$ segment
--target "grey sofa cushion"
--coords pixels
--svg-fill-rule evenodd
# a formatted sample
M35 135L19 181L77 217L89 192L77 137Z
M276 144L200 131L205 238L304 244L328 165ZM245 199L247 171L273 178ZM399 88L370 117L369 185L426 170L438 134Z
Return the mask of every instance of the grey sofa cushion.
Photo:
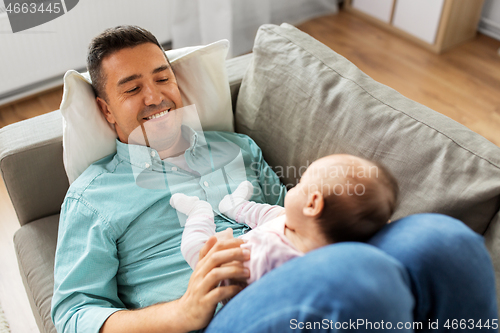
M392 218L396 219L411 214L425 212L443 213L460 219L477 232L484 233L493 217L499 211L500 197L500 148L458 123L426 107L406 98L390 88L371 79L350 62L310 36L287 24L281 26L267 25L260 28L255 42L253 60L244 78L240 89L235 117L237 131L251 136L262 149L265 158L286 184L294 185L306 166L318 158L333 153L348 153L379 161L391 169L400 183L401 194L399 207Z
M33 311L39 328L43 333L55 333L56 331L51 319L50 312L54 281L53 276L55 252L56 248L59 213L30 223L19 229L14 236L14 243L20 270L27 293L32 308L38 311Z

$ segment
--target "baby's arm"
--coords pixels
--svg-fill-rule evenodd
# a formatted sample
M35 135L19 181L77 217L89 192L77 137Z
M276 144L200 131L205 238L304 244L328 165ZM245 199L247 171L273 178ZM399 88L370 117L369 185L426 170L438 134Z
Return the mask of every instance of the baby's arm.
M279 206L274 206L267 204L261 204L247 200L252 196L253 190L253 185L248 181L243 181L232 194L225 196L219 204L219 208L220 212L239 223L245 223L253 229L258 226L268 222L280 215L284 213L284 208Z
M207 202L199 199L198 197L192 196L187 196L181 193L177 193L171 196L170 202L171 206L178 211L187 215L188 216L186 224L183 232L181 244L181 252L184 258L193 270L198 262L199 258L199 252L205 243L211 236L215 234L216 227L214 221L214 216L211 205Z

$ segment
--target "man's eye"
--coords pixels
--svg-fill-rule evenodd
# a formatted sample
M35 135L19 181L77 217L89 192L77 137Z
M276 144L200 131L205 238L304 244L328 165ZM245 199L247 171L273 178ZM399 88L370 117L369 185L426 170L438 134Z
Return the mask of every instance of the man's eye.
M126 91L126 93L132 93L138 90L138 87L136 87L132 89Z
M159 82L164 82L168 81L168 77L167 79L161 79L157 81Z

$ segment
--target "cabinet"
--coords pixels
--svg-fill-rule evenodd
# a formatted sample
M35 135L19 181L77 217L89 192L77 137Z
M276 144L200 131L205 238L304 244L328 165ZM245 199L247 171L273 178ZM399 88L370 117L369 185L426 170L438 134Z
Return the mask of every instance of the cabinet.
M476 33L478 23L480 18L483 0L345 0L345 9L397 34L415 42L424 47L437 53L441 52L474 37Z

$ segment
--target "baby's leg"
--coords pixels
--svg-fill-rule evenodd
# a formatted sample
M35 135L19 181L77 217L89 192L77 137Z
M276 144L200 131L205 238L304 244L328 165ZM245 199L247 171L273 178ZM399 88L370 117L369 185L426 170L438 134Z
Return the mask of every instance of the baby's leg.
M231 195L226 195L219 204L219 208L220 212L239 223L245 223L253 229L254 228L273 219L283 213L283 208L279 206L272 206L268 204L261 204L247 200L251 197L253 190L253 185L248 181L243 181Z
M214 221L214 216L211 205L208 202L200 200L197 197L189 196L179 193L172 195L170 202L171 206L180 212L186 214L188 218L183 232L181 244L181 253L192 269L194 269L199 259L199 252L205 243L211 236L215 234L216 227Z

